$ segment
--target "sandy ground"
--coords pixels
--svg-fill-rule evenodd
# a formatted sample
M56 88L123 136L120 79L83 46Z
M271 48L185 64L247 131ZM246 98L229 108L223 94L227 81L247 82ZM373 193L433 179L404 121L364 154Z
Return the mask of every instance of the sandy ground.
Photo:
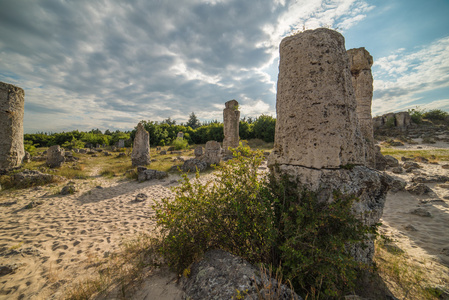
M72 195L64 196L57 194L61 186L38 187L0 195L0 265L14 265L18 268L14 273L0 276L0 299L42 299L59 298L61 287L72 282L74 278L82 277L86 272L84 266L88 265L98 257L103 257L115 250L123 239L129 238L140 232L148 232L154 225L150 218L154 213L151 207L152 202L171 195L170 187L176 185L178 177L171 177L166 179L144 182L112 180L97 178L93 180L78 180L74 181L79 191ZM138 193L144 193L149 196L148 201L137 203L133 201ZM42 201L42 204L32 209L23 209L31 200ZM167 297L167 287L161 283L159 288L155 289ZM155 282L164 281L159 274ZM164 274L163 278L170 278L170 274ZM168 299L160 296L156 299Z
M61 299L63 289L90 271L84 267L92 263L95 257L104 257L116 249L122 240L131 237L140 232L146 232L155 226L150 218L154 213L151 207L153 202L172 195L170 188L178 184L179 176L172 175L166 179L140 183L133 181L96 177L91 180L76 180L75 184L80 190L72 195L65 196L58 194L62 185L31 188L23 190L4 192L0 193L0 266L10 265L17 268L14 273L4 275L0 273L0 299ZM410 259L426 267L428 271L435 274L435 284L448 285L449 273L449 196L449 189L428 184L435 192L429 196L414 196L407 192L389 193L383 215L381 231L394 240L397 245L409 255ZM163 270L145 280L132 299L179 299L183 291L174 282L174 274ZM420 170L429 175L435 174L448 175L449 170L442 169L441 165L419 164L424 168ZM431 213L432 217L423 217L411 214L410 211L418 207L423 208ZM138 203L133 200L141 192L149 196L147 201ZM43 202L32 210L23 208L33 200ZM399 175L387 172L391 175L409 182L411 174L407 173ZM432 147L438 145L412 145L399 148Z

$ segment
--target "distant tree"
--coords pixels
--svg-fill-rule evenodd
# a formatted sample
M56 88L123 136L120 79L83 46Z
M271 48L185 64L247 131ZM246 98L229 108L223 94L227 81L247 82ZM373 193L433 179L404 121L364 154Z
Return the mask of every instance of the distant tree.
M276 119L270 116L266 115L262 115L259 117L252 123L253 127L254 137L257 138L264 140L266 142L274 142Z
M194 112L192 112L189 117L189 119L187 123L186 122L186 126L190 126L193 129L195 129L201 126L201 124L197 117L196 116Z
M108 129L103 133L106 135L112 135L112 132Z
M166 119L161 122L161 124L176 125L176 120L171 120L170 116L169 118Z
M102 131L97 128L98 129L93 129L88 133L98 134L102 134Z

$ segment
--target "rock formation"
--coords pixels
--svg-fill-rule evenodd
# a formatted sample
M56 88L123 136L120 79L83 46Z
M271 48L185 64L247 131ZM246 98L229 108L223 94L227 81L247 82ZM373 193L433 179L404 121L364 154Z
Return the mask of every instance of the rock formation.
M196 157L185 161L181 168L183 172L194 172L198 169L199 172L206 170L208 166L213 165L217 165L221 162L222 158L222 149L220 145L217 141L208 141L205 146L204 152L202 147L197 147L194 151Z
M118 148L124 148L125 146L125 140L121 139L118 141Z
M356 101L353 90L348 56L345 49L343 36L334 30L322 29L310 30L283 39L280 46L280 60L277 96L277 117L274 149L269 158L268 164L272 172L277 176L284 174L290 175L293 180L298 180L301 187L317 192L318 201L331 202L334 190L355 195L361 200L353 204L353 211L365 224L370 225L377 223L382 214L388 188L388 184L385 177L376 171L370 169L365 166L364 144L356 113ZM367 241L368 247L357 245L348 246L349 252L359 261L371 263L374 252L374 245L372 241Z
M61 167L65 161L64 149L62 148L58 145L54 145L49 148L47 152L47 156L46 163L48 167L53 168L57 167Z
M396 128L401 130L402 131L414 126L413 122L412 122L410 114L407 112L399 112L395 113L388 113L381 116L374 117L373 120L373 125L374 129L389 128Z
M133 166L140 166L149 165L151 161L150 154L149 134L144 128L143 124L139 123L137 127L137 131L134 140L133 144L133 148L131 156Z
M182 132L178 132L177 137L177 139L181 139L181 141L184 137L184 133Z
M162 179L168 177L168 175L166 172L150 169L146 169L148 168L140 166L137 168L138 180L140 182L156 179Z
M276 279L271 278L249 263L245 260L222 250L213 250L206 253L201 261L194 264L191 268L191 273L188 279L184 279L183 285L185 292L185 298L194 300L207 299L240 299L239 296L245 299L259 299L302 300L299 296L287 286L279 284Z
M356 110L360 128L365 141L365 155L366 165L372 168L375 168L375 154L373 130L373 124L371 112L371 108L373 92L373 79L371 71L371 67L373 63L373 59L369 52L363 48L351 49L347 51L349 57L350 69L352 77L352 83L357 104L357 108Z
M7 170L18 167L22 164L25 153L23 141L23 127L24 105L24 93L23 89L7 83L0 82L0 142L0 170Z
M216 141L208 141L205 146L205 150L203 155L200 159L205 162L209 165L215 164L219 164L222 158L221 151L222 153L222 149L220 145L221 144Z
M277 163L319 169L325 168L334 169L346 164L364 164L363 142L360 130L357 125L356 104L352 84L352 78L349 68L348 58L344 45L344 38L338 32L326 29L316 29L303 32L283 39L280 46L280 60L276 107L277 113L275 144L272 157Z
M239 145L239 130L240 112L238 109L238 102L235 100L231 100L225 103L225 108L223 111L224 133L223 147L225 155L229 156L233 153L227 149L230 147L233 148L237 148Z

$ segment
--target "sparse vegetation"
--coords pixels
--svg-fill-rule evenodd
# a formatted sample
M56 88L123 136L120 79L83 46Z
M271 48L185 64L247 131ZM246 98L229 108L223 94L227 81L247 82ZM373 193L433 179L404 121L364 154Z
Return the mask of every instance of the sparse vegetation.
M339 297L352 288L356 278L356 269L366 267L354 261L345 249L346 242L363 242L368 235L375 232L377 228L364 226L350 212L354 198L335 193L332 204L317 203L314 193L298 189L298 184L290 182L288 178L278 181L273 177L269 180L258 177L257 170L262 160L262 153L240 148L234 154L234 159L219 167L215 179L202 184L197 179L192 181L185 175L181 185L175 189L175 199L165 199L154 205L157 223L163 235L161 252L168 264L180 274L194 261L209 249L219 248L240 256L254 263L260 262L281 267L285 279L291 281L296 291L315 299L322 297Z
M86 279L74 283L66 292L65 299L72 300L91 299L92 296L99 295L105 296L109 292L113 291L120 297L126 299L134 286L153 268L161 265L160 257L156 254L159 243L159 239L151 235L142 233L127 240L122 243L119 251L112 253L106 258L93 258L93 263L91 264L95 269L92 276ZM111 289L111 286L116 288Z
M449 149L444 149L422 150L406 150L390 148L382 148L381 150L382 154L386 155L390 155L398 159L400 159L403 155L404 157L413 158L419 156L426 158L430 160L441 161L449 161Z

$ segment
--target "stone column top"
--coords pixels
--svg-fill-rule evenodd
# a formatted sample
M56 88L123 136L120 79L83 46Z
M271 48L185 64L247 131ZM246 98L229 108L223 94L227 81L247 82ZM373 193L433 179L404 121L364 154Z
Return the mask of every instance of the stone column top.
M237 110L238 108L239 103L235 100L234 99L229 101L228 100L225 104L225 106L228 110L229 108L232 109Z
M352 73L363 70L371 70L371 66L373 65L373 58L367 50L363 47L359 48L354 48L347 51L349 57L350 69Z

